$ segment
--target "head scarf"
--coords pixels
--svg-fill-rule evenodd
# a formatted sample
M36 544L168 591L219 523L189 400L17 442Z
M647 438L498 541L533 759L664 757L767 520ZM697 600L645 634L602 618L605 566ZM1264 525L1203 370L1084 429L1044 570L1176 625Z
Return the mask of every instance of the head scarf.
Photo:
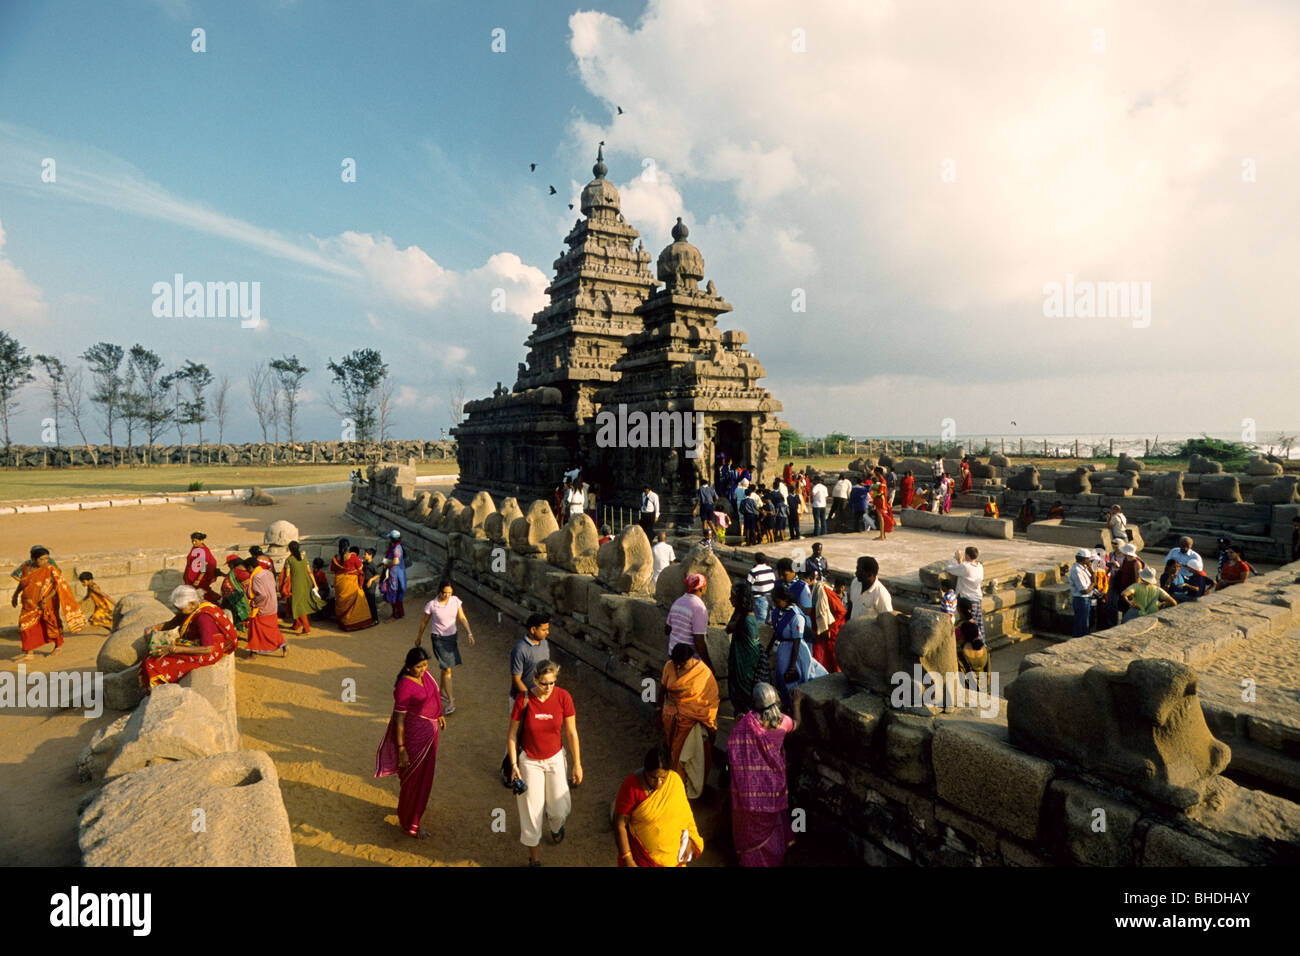
M698 574L688 574L685 578L685 586L688 593L696 593L704 590L707 585L707 579L704 575Z

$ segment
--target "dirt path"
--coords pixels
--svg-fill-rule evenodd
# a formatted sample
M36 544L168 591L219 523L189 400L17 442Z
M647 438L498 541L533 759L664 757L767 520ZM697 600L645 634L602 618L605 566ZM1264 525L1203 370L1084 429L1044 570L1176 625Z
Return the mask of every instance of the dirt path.
M517 627L471 598L465 605L478 645L460 639L464 663L454 673L457 708L440 738L433 792L423 823L432 838L416 842L396 826L397 778L373 779L375 755L391 712L393 682L414 639L425 597L408 600L408 616L403 621L382 623L379 627L348 634L314 623L312 635L292 638L288 657L239 662L238 695L244 748L267 750L277 766L300 865L523 865L528 854L518 841L519 824L514 798L500 785L498 771L507 729L508 654L518 635ZM542 847L543 865L610 866L616 861L608 809L624 776L638 765L656 733L623 692L590 669L558 653L562 666L560 684L574 696L586 780L576 791L564 845ZM344 680L355 681L356 703L343 701ZM723 864L723 855L708 845L703 863Z

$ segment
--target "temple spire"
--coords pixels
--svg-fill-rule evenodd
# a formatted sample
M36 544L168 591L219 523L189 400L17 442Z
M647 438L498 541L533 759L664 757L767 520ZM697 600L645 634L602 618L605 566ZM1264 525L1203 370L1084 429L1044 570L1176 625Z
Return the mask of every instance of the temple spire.
M608 169L603 160L603 140L598 147L597 161L592 168L593 174L596 179L602 179L606 176Z

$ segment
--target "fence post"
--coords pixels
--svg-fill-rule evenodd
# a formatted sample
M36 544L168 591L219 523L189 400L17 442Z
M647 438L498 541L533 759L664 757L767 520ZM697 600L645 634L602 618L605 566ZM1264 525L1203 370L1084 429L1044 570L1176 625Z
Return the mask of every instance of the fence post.
M1078 439L1076 438L1074 442L1074 458L1077 459L1079 458L1078 448L1079 449Z
M1109 441L1109 457L1114 457L1114 440L1112 437Z

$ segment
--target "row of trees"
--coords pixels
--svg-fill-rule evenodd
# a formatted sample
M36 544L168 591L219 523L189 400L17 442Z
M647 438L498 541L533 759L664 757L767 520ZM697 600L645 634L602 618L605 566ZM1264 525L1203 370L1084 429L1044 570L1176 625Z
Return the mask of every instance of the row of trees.
M108 342L98 342L79 356L85 364L72 364L55 355L31 355L10 334L0 330L0 417L6 450L10 447L10 422L18 408L17 392L34 381L46 392L54 426L53 444L59 444L60 423L70 421L87 450L96 455L87 436L86 405L95 406L108 444L116 447L115 437L124 437L130 449L138 436L151 446L173 426L183 446L190 427L197 428L198 444L204 445L204 425L216 424L218 444L224 444L224 431L233 406L229 376L215 378L207 366L189 360L168 372L158 354L138 344L127 348ZM334 389L325 402L341 419L340 440L387 440L394 424L394 387L380 352L366 347L326 363ZM292 354L250 368L247 380L250 402L264 441L280 441L282 425L290 443L296 442L304 379L311 370ZM459 420L464 403L464 386L459 381L451 396L454 426ZM44 374L39 381L32 371L38 368Z

